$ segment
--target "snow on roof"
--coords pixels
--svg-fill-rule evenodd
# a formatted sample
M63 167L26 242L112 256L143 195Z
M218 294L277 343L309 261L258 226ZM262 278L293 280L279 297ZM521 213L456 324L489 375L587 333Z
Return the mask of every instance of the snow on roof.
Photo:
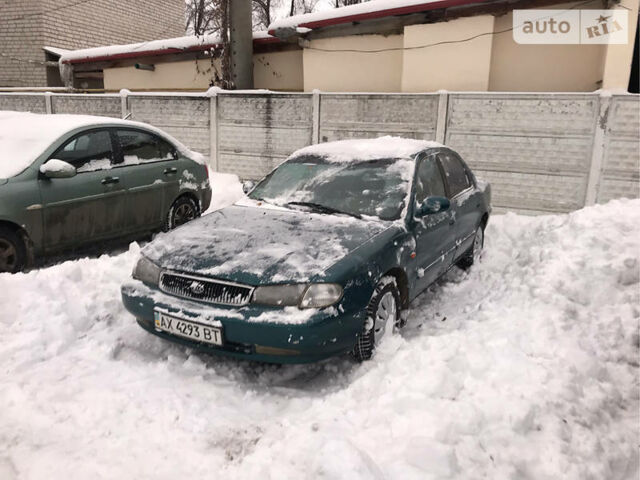
M46 52L50 53L54 55L61 56L72 50L55 47L48 46L44 46L43 49Z
M268 28L269 33L273 34L277 29L286 28L296 28L300 27L313 29L325 26L348 23L396 15L404 15L423 11L484 2L485 0L373 0L364 3L311 13L282 18L271 23Z
M138 122L106 117L82 115L56 114L38 114L10 111L0 111L0 178L10 178L20 173L30 166L37 157L43 153L52 143L65 134L77 128L104 125L117 125L141 127L151 130L172 142L182 153L203 164L202 156L190 151L178 141L164 132L150 125Z
M88 62L166 54L188 51L199 51L222 44L222 40L218 35L208 34L200 36L187 36L129 44L98 47L68 51L61 56L60 61L64 63L83 63ZM265 31L253 32L254 42L263 43L278 42L279 40L271 36Z
M326 158L331 161L348 161L369 160L387 158L407 158L427 148L434 148L444 146L438 142L403 138L401 137L386 136L373 139L353 139L322 143L305 147L294 152L290 158L308 155L314 155Z

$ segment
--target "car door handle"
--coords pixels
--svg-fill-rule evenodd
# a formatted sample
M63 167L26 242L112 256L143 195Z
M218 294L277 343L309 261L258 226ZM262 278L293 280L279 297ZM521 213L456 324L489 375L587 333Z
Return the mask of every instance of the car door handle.
M173 167L169 167L171 168L166 168L163 172L165 175L177 173L177 168Z
M119 177L105 177L101 182L103 185L119 183Z

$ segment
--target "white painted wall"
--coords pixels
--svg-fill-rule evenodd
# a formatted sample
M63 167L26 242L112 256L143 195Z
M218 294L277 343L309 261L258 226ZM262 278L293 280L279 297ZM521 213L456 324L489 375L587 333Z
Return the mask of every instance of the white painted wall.
M162 63L156 63L154 71L135 69L135 66L104 69L104 86L105 90L118 91L124 88L132 90L163 89L169 90L182 89L204 90L208 89L216 71L221 72L220 60L201 59L197 61L193 60ZM261 89L296 91L301 91L303 86L302 50L254 54L254 87Z
M450 21L432 24L406 26L404 30L404 53L401 92L432 92L440 89L474 91L486 91L489 87L489 78L493 35L487 35L468 41L464 40L479 34L494 31L494 17L489 15L461 18ZM451 43L410 50L408 48L439 42L457 42L461 43Z
M351 52L331 52L312 50L318 48L329 50L362 50L367 51L391 48L401 48L403 44L403 35L384 36L380 35L353 35L348 36L314 40L310 41L310 48L304 49L303 61L304 69L304 91L311 91L315 89L340 92L346 91L397 92L401 90L402 63L402 50L373 53Z

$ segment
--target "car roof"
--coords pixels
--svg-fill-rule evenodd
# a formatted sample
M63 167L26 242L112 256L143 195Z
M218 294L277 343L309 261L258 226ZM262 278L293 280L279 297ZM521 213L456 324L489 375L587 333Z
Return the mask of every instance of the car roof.
M18 174L27 168L38 156L42 154L55 142L62 137L79 129L97 127L118 127L141 128L156 134L169 141L179 150L193 158L192 152L174 138L153 126L138 122L107 117L83 115L59 114L37 114L26 112L0 111L0 178L8 178Z
M294 152L289 159L306 156L316 156L337 162L353 162L389 158L411 158L423 151L434 148L440 148L445 146L437 142L390 136L386 136L373 139L353 139L321 143L302 148Z

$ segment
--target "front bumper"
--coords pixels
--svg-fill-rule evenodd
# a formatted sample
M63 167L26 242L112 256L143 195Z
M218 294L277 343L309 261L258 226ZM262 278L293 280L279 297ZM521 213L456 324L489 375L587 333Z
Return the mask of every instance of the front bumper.
M124 307L135 316L140 326L157 336L207 352L258 361L274 363L304 363L313 362L352 350L362 330L366 315L365 309L349 314L341 313L335 308L306 311L251 305L240 307L229 307L204 304L168 295L157 289L151 288L139 281L131 280L122 286L121 290ZM223 346L217 346L195 341L170 334L155 328L153 312L157 309L174 316L201 323L220 323L223 330ZM300 320L301 311L307 319L301 323L291 323Z

